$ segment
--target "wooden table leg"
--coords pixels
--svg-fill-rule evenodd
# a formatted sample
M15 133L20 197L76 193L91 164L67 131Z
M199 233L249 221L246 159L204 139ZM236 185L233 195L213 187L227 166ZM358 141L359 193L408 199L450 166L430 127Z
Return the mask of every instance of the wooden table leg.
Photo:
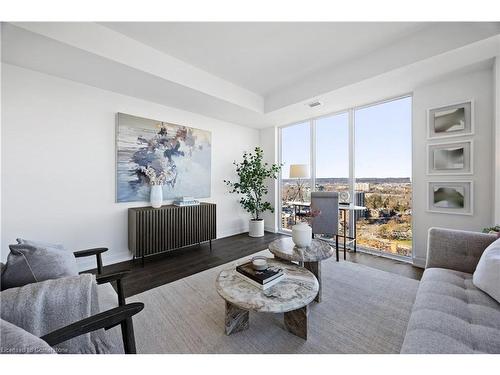
M321 269L321 262L304 262L304 267L310 271L314 274L318 281L319 287L318 293L315 299L316 302L321 302L322 296L322 290Z
M249 312L238 307L226 301L225 308L225 331L226 335L245 330L249 328Z
M284 313L284 320L285 328L291 333L307 341L308 321L308 314L309 312L307 304L305 307L288 312Z

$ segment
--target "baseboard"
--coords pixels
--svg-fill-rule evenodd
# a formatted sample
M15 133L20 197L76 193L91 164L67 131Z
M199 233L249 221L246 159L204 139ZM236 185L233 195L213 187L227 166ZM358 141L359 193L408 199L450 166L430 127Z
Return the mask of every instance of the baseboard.
M223 230L218 232L217 239L219 239L236 235L249 232L248 231L248 228L240 227L234 227L232 228Z

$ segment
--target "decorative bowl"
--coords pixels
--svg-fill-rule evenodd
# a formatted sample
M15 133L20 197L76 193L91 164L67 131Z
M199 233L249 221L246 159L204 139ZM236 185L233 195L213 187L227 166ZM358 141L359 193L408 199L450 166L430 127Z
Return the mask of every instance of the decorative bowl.
M256 256L252 258L252 265L255 270L260 271L266 270L268 267L267 258L263 256Z

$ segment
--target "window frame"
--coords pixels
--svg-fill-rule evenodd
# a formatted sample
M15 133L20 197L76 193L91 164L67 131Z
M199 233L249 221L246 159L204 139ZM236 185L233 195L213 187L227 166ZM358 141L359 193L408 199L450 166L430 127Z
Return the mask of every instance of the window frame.
M310 171L310 176L309 181L312 191L316 191L316 122L321 119L332 117L348 112L348 127L349 143L348 147L349 169L349 175L348 179L350 196L355 198L355 185L356 181L355 172L355 112L362 109L406 98L412 98L412 112L413 110L413 92L403 94L389 97L373 102L366 103L336 111L278 126L278 162L282 164L283 139L282 130L297 125L308 123L310 134L310 163L309 167ZM282 184L283 176L280 170L278 185L278 209L275 211L278 216L278 233L290 234L291 230L282 227ZM365 251L370 253L374 253L388 257L406 260L411 260L414 252L412 246L412 256L407 257L390 254L386 252L367 249ZM353 215L350 215L349 229L354 225ZM411 133L413 139L413 116L411 119ZM411 181L413 181L413 164L412 166ZM413 203L414 193L412 188L412 201ZM412 231L414 221L412 217Z

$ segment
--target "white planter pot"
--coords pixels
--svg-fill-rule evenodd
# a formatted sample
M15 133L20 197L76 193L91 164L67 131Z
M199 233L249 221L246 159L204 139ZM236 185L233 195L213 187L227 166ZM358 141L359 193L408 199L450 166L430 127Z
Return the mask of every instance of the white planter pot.
M258 220L250 220L249 223L249 236L252 237L260 237L264 236L264 221L265 220L262 219Z
M310 246L312 241L312 228L305 223L300 222L292 227L292 239L296 246L300 248L304 248Z
M150 202L153 208L160 208L163 202L163 198L162 185L153 185L151 186L150 197Z

